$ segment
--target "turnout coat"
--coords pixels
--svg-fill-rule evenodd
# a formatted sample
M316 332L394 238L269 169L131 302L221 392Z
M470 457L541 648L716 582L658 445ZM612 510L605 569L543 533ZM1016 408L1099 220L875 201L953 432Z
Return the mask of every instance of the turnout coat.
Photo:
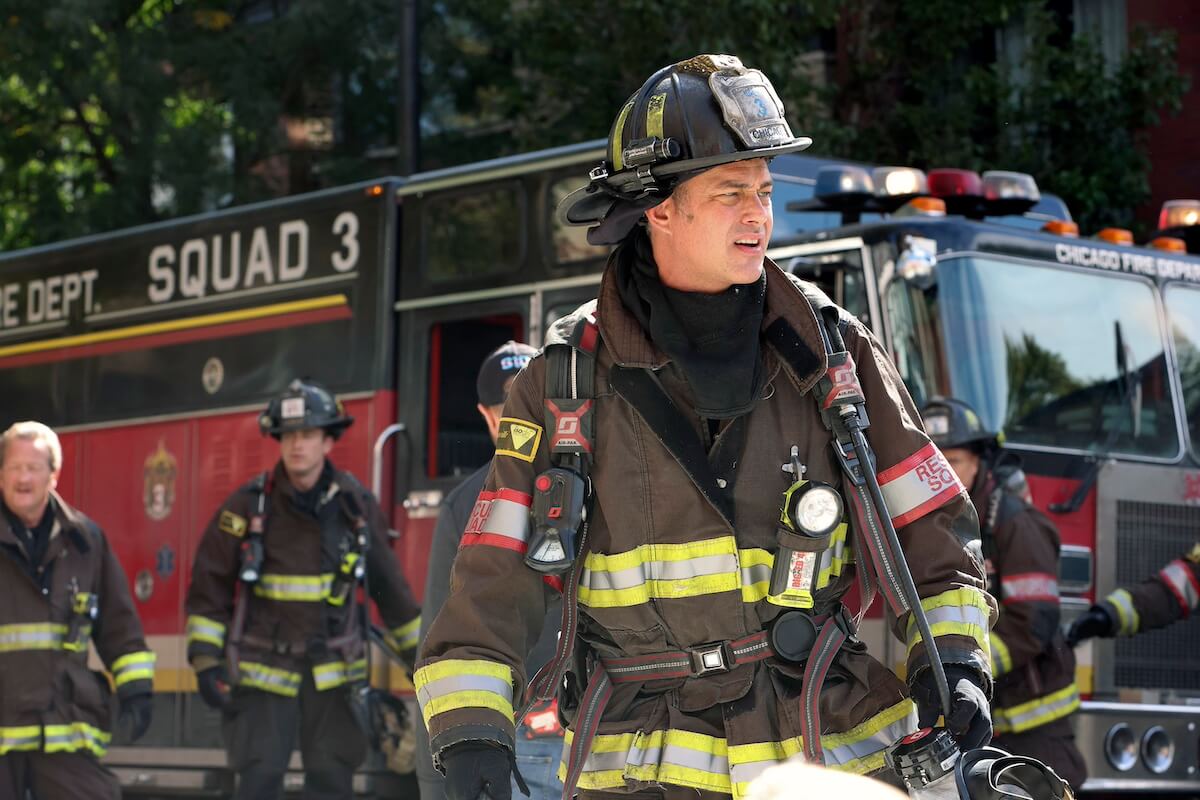
M263 489L267 492L262 577L248 590L246 620L239 652L240 687L291 697L297 696L305 673L310 671L316 689L323 691L366 679L365 645L360 634L339 647L336 640L346 628L354 601L330 602L336 574L344 566L353 538L354 516L364 516L370 532L367 569L368 586L398 651L415 650L420 626L419 609L401 572L387 537L388 524L374 496L349 473L326 466L333 474L325 495L318 500L315 516L295 506L294 492L281 462L274 467L270 480L253 479L236 490L214 515L197 549L186 601L188 659L199 672L224 658L234 614L236 592L247 588L238 585L242 546Z
M782 495L793 479L781 469L795 444L809 478L841 487L842 477L811 391L825 371L826 360L814 311L795 280L769 262L760 354L766 379L761 397L745 416L724 422L716 437L694 411L687 382L621 303L610 262L597 299L566 325L594 321L600 340L596 358L594 493L578 590L579 640L591 663L626 656L646 656L743 638L763 630L784 608L767 601ZM535 477L550 466L544 417L546 358L539 354L516 378L505 408L496 456L464 535L451 577L451 594L423 644L415 681L435 756L462 740L492 740L512 748L514 708L526 683L521 664L539 632L556 584L525 565ZM759 772L801 750L800 696L804 666L773 657L701 676L615 685L579 777L578 788L625 792L664 783L740 795ZM900 378L877 342L857 320L847 317L846 339L867 399L878 474L944 661L966 663L988 676L987 632L994 605L985 591L982 566L965 545L978 537L977 519L964 489L926 434ZM853 639L840 650L820 693L822 745L827 765L863 774L882 768L884 748L916 727L916 714L904 683ZM832 612L854 581L855 563L864 559L857 536L842 527L820 557L814 613ZM613 387L622 370L648 371L670 397L673 413L659 416L634 406ZM894 630L906 644L909 673L927 666L926 654L906 613ZM569 751L576 726L571 724L565 746Z
M39 563L32 563L22 542L12 531L5 516L0 515L0 756L20 751L73 752L103 756L110 741L114 688L120 698L151 693L156 655L148 649L125 575L100 526L53 493L50 503L53 520L48 547ZM89 642L94 645L110 676L88 669ZM74 614L75 607L85 609L95 607L94 621Z

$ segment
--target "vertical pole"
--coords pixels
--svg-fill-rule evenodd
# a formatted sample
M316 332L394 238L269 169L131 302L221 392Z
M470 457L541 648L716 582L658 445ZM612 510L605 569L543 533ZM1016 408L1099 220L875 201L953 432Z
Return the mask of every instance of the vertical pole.
M410 175L418 171L419 157L420 81L418 43L418 15L417 0L398 0L400 17L398 52L397 153L397 170L400 175Z

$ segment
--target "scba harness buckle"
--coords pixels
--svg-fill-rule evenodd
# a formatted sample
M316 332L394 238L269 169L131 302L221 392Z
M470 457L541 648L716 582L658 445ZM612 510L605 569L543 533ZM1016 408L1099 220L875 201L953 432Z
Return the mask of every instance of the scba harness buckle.
M691 661L692 672L694 677L699 677L707 675L728 672L735 660L728 642L717 642L698 646L688 650Z

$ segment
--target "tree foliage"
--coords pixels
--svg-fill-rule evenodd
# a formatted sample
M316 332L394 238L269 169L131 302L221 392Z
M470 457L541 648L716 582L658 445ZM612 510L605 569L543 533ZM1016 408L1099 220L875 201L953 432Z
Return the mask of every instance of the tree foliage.
M0 22L0 56L7 74L0 84L0 127L6 132L0 148L0 249L45 242L279 194L281 187L294 191L318 187L330 172L338 179L360 177L346 163L358 160L373 137L389 141L395 132L390 99L378 97L381 84L390 98L395 69L393 5L385 0L241 0L237 2L190 2L186 0L8 0Z
M698 52L732 52L771 76L797 133L814 136L814 151L875 163L1020 169L1034 173L1045 189L1063 194L1087 228L1128 222L1147 194L1147 165L1139 138L1161 112L1177 108L1185 84L1175 68L1173 39L1162 32L1134 31L1121 64L1106 64L1089 38L1067 36L1038 0L930 0L900 4L885 0L745 0L739 3L666 4L644 0L424 0L420 7L422 168L430 168L603 137L621 103L656 68ZM0 127L0 250L45 242L377 175L392 170L391 162L363 158L371 148L395 144L400 1L385 0L7 0L0 22ZM1011 64L997 50L996 30L1024 30L1023 56Z

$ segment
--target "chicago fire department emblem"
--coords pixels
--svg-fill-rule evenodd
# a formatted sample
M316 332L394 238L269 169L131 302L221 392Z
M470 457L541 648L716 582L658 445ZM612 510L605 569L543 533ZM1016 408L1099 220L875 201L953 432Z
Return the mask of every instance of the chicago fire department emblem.
M177 466L176 458L166 450L164 441L160 439L157 450L144 461L144 506L147 516L156 521L161 521L170 515L175 499L175 489Z

